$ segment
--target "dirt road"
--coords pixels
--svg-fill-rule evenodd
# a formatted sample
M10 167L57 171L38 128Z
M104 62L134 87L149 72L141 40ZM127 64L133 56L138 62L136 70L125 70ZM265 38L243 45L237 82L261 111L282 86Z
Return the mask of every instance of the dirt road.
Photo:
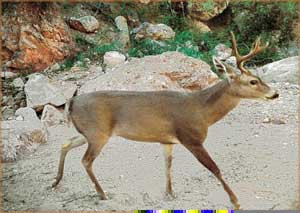
M61 125L50 129L50 138L47 144L41 145L35 153L14 163L7 163L3 165L3 210L122 210L145 209L228 209L233 208L226 194L216 179L181 145L176 145L174 150L173 173L173 187L177 197L173 200L164 199L165 178L164 173L164 164L161 145L155 144L137 143L116 137L111 139L94 163L94 171L110 200L100 201L81 163L81 159L87 146L83 146L71 151L67 157L65 175L58 188L54 190L50 187L56 174L60 148L64 141L75 134L73 130ZM297 163L298 159L297 128L298 89L295 85L279 84L272 84L280 91L281 97L277 100L268 102L245 100L223 120L211 127L205 145L220 168L224 177L233 188L240 200L242 209L292 209L297 196Z

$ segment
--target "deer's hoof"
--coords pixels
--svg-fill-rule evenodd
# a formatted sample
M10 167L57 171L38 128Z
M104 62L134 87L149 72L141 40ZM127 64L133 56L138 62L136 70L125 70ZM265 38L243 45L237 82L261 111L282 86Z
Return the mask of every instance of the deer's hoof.
M165 199L168 201L174 200L176 197L174 193L173 192L169 193L166 192L165 195Z
M54 188L58 185L59 181L56 180L53 184L52 182L52 188Z
M100 198L102 200L108 200L108 197L104 194L105 195L101 195Z
M236 210L241 210L240 204L237 202L238 203L234 203L234 206Z

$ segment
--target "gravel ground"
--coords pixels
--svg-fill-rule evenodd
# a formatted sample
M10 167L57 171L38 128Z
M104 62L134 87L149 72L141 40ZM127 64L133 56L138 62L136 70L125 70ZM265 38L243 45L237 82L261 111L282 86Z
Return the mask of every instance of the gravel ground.
M164 197L165 178L164 173L164 163L161 146L157 144L137 143L117 137L111 139L94 163L94 171L103 188L108 194L109 200L104 201L100 200L81 163L81 159L86 149L86 145L73 150L67 156L64 177L57 189L50 188L56 174L61 146L66 139L76 134L73 129L61 125L50 128L50 139L48 143L40 146L35 153L16 162L3 164L3 207L4 211L13 210L118 210L151 209L227 209L233 208L226 194L216 179L181 145L176 145L174 149L173 174L173 188L177 197L172 201ZM293 209L297 196L298 150L297 138L298 122L297 112L298 106L298 87L295 85L280 83L270 85L279 89L281 95L279 99L267 102L261 101L245 100L224 119L211 127L205 145L220 168L224 177L236 193L243 209Z

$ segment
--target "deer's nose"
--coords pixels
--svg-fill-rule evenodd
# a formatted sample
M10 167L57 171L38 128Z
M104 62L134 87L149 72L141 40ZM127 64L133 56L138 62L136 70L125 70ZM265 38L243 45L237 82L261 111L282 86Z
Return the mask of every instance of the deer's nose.
M278 98L279 96L278 92L277 94L276 92L272 97L272 99Z
M274 95L269 98L270 99L275 99L279 97L279 93L278 95L277 91Z

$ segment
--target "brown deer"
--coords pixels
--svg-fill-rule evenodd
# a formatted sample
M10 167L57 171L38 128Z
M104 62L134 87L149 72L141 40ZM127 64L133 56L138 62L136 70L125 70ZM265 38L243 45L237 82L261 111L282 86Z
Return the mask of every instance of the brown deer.
M131 140L149 142L158 142L163 145L166 168L166 195L173 195L171 180L172 148L174 144L182 144L195 156L198 161L214 174L221 183L235 208L240 208L237 197L222 177L220 170L203 145L207 134L208 127L221 119L230 111L237 106L242 98L271 100L276 98L280 95L268 86L258 77L252 74L248 69L244 67L244 63L264 49L268 45L260 46L260 39L258 38L249 54L241 56L238 51L234 35L231 31L233 53L237 60L238 73L236 69L213 57L213 61L217 71L222 76L222 80L207 89L191 92L160 91L146 92L122 91L99 91L77 96L72 99L67 107L68 117L72 122L79 133L85 137L72 139L62 147L57 177L52 187L57 186L63 175L64 163L66 155L70 150L88 142L88 147L83 157L82 162L101 199L107 199L92 170L93 162L109 139L114 135L120 136Z

